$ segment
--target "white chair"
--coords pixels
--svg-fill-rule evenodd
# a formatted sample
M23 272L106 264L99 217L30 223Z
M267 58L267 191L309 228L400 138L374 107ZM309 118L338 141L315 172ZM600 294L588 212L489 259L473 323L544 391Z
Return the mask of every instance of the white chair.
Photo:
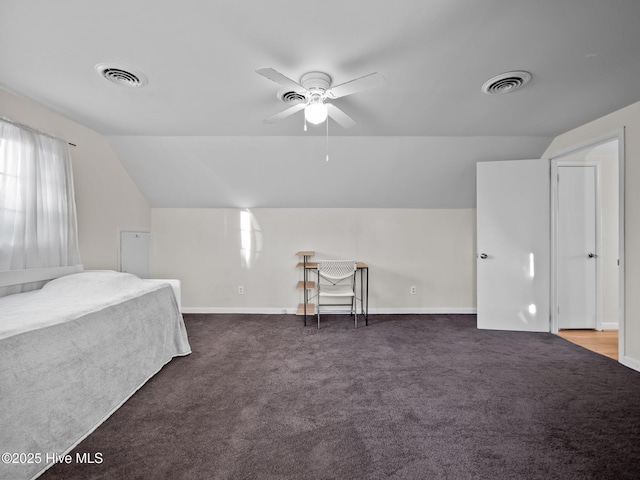
M335 260L319 260L318 265L317 300L317 310L318 330L320 327L320 314L321 306L349 306L350 313L354 315L354 325L357 329L357 314L355 288L357 266L355 261ZM350 304L343 301L348 298L350 299ZM338 302L338 300L343 300L339 303L331 303L331 301ZM324 303L323 300L329 300Z

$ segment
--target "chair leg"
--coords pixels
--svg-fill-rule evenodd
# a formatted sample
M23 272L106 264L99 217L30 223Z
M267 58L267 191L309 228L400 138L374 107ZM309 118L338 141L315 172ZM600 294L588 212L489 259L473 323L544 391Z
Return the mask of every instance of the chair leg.
M317 315L317 328L320 329L320 306L318 301L318 307L317 305L318 310Z

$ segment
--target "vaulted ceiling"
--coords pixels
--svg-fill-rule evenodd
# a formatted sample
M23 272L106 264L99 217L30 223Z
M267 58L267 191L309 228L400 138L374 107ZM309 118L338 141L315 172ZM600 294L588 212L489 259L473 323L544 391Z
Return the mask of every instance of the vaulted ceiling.
M475 162L540 157L554 136L640 100L640 2L636 0L395 0L256 1L150 0L91 2L84 0L3 0L0 4L0 86L42 104L106 136L122 162L153 207L387 207L462 208L474 205ZM302 111L271 125L262 120L288 107L276 96L281 87L254 72L261 67L271 67L297 82L304 73L318 70L330 74L334 86L376 71L384 76L386 85L331 101L358 123L346 130L332 120L326 125L303 127ZM531 83L509 94L488 95L480 91L483 83L494 75L516 69L532 73ZM144 74L148 85L136 89L113 84L98 75L94 66L103 63L121 64Z

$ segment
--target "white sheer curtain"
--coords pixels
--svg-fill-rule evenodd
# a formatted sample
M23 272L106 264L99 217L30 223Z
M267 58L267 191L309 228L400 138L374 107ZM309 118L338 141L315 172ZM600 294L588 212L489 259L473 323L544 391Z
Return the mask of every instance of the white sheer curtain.
M77 225L71 162L67 143L63 140L52 137L24 126L0 118L0 271L72 266L81 264L77 238ZM7 287L0 287L0 296L39 288L44 282L38 282Z

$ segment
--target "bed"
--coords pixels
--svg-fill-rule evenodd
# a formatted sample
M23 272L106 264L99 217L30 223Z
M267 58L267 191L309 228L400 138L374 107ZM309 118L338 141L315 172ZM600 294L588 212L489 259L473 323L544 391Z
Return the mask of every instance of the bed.
M142 280L132 275L109 271L86 271L54 279L38 290L0 297L0 455L0 478L21 479L36 478L58 458L67 453L106 419L171 359L191 353L174 286L167 282Z

